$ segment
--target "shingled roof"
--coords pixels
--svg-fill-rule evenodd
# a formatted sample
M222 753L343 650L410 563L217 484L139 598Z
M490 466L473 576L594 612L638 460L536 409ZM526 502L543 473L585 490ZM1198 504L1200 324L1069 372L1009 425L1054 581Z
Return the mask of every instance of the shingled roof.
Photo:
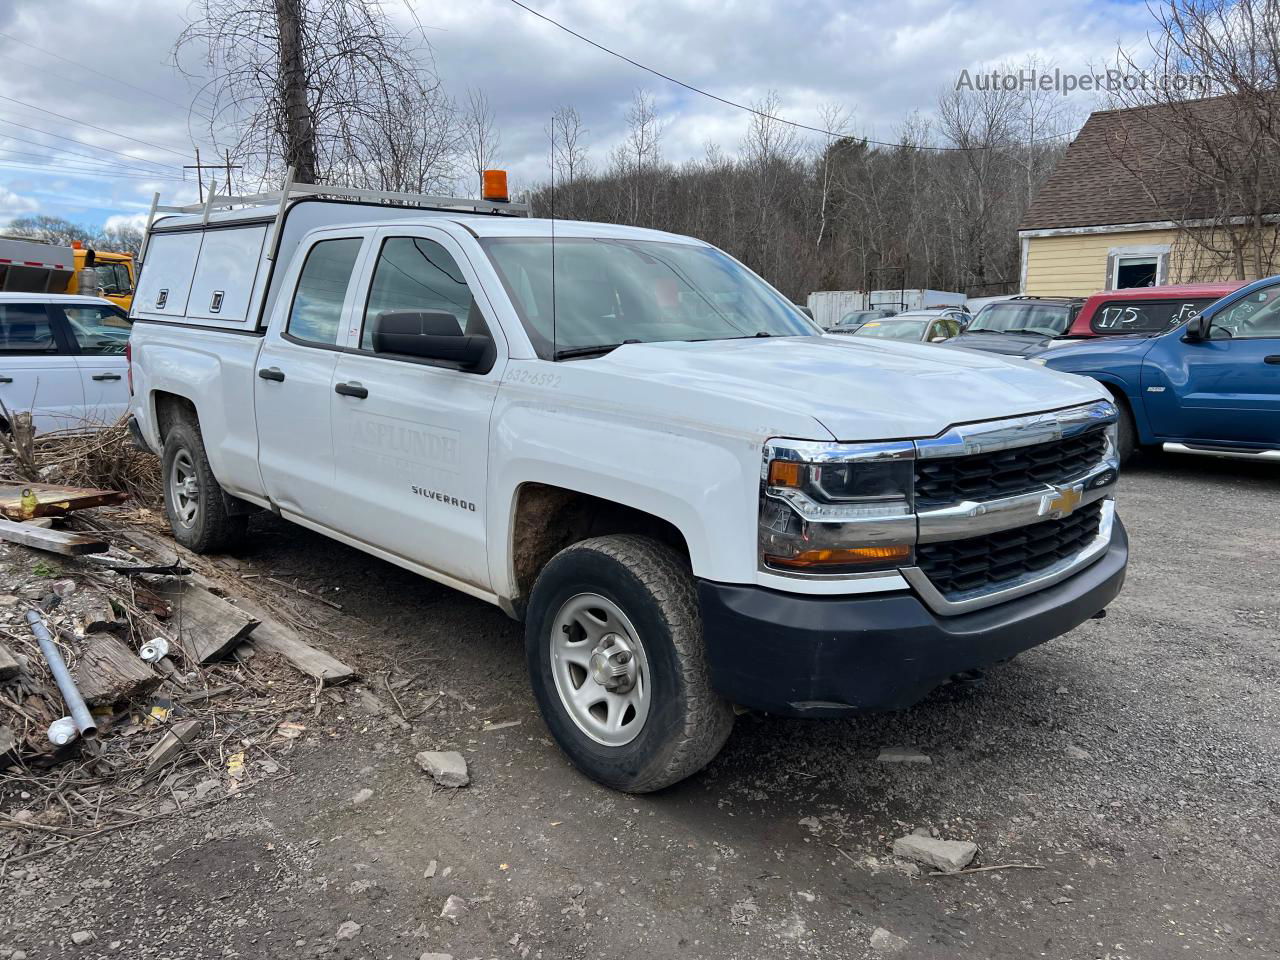
M1229 131L1239 120L1230 97L1214 97L1172 105L1093 112L1023 216L1019 230L1035 230L1142 223L1189 218L1212 218L1224 215L1224 203L1204 176L1189 176L1185 173L1189 144L1204 138L1187 134L1188 130L1219 126ZM1223 136L1219 143L1235 142L1234 137Z

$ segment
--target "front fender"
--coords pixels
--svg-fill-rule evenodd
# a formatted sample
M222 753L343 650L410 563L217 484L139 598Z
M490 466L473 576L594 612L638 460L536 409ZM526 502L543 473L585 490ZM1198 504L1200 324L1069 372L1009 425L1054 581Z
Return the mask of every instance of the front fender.
M535 482L586 494L646 513L671 523L684 537L695 576L725 582L753 582L756 557L756 523L760 446L743 439L693 431L673 432L650 420L607 415L586 409L552 408L503 401L501 394L491 430L488 521L489 567L496 594L513 599L518 591L513 566L513 533L520 486Z

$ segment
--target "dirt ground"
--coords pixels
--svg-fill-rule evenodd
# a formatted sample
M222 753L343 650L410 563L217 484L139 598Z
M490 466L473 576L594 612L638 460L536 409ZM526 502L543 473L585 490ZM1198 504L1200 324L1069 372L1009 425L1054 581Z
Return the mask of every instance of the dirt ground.
M342 603L342 613L312 604L327 628L349 639L331 651L361 667L368 693L348 685L307 724L283 776L191 817L171 816L29 860L0 876L0 957L411 958L438 952L459 958L872 957L876 927L906 940L897 957L1083 958L1272 957L1280 953L1280 910L1274 901L1280 838L1280 471L1258 465L1156 456L1136 462L1121 482L1120 509L1134 543L1129 582L1108 615L988 673L981 683L947 686L908 712L839 721L798 721L743 715L725 750L706 772L660 794L633 798L600 788L570 769L543 729L527 687L519 628L495 609L269 517L257 522L239 569L291 579ZM1035 867L933 877L891 857L892 840L918 827L979 844L978 864ZM459 749L467 756L474 783L456 792L435 788L412 760L423 749ZM931 757L930 765L885 765L875 759L884 746L913 746ZM464 897L469 909L454 923L439 916L448 896ZM413 679L392 698L377 677ZM361 926L348 940L337 935L345 920Z

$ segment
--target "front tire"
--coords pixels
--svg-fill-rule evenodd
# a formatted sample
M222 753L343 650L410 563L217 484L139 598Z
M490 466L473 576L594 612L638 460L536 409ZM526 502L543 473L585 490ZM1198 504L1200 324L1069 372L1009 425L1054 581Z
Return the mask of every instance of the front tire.
M1117 455L1120 463L1124 466L1132 457L1138 448L1136 427L1132 412L1125 402L1117 398L1115 402L1118 410L1117 435Z
M562 750L582 772L606 786L632 793L652 792L677 782L702 769L720 750L733 727L733 710L711 689L692 574L683 558L669 547L644 536L618 535L590 539L570 546L552 558L539 575L532 590L526 622L526 653L534 695L547 725Z
M162 454L165 509L175 540L186 548L200 554L223 552L237 544L244 536L247 525L247 516L229 514L222 489L215 477L207 457L198 425L185 419L173 424L166 433Z

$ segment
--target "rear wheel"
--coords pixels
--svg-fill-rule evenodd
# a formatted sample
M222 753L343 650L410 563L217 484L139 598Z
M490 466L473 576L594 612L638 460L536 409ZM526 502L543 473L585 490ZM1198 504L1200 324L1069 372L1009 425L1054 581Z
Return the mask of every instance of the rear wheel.
M162 454L165 509L174 537L180 544L197 553L212 553L226 551L242 539L247 525L247 516L229 514L222 489L214 476L206 455L199 427L185 418L171 425L166 434Z
M711 690L692 575L683 559L670 548L645 536L619 535L591 539L562 550L542 570L532 590L526 625L526 650L533 690L546 724L566 755L583 773L608 786L636 794L660 789L696 773L717 754L733 728L733 708Z

